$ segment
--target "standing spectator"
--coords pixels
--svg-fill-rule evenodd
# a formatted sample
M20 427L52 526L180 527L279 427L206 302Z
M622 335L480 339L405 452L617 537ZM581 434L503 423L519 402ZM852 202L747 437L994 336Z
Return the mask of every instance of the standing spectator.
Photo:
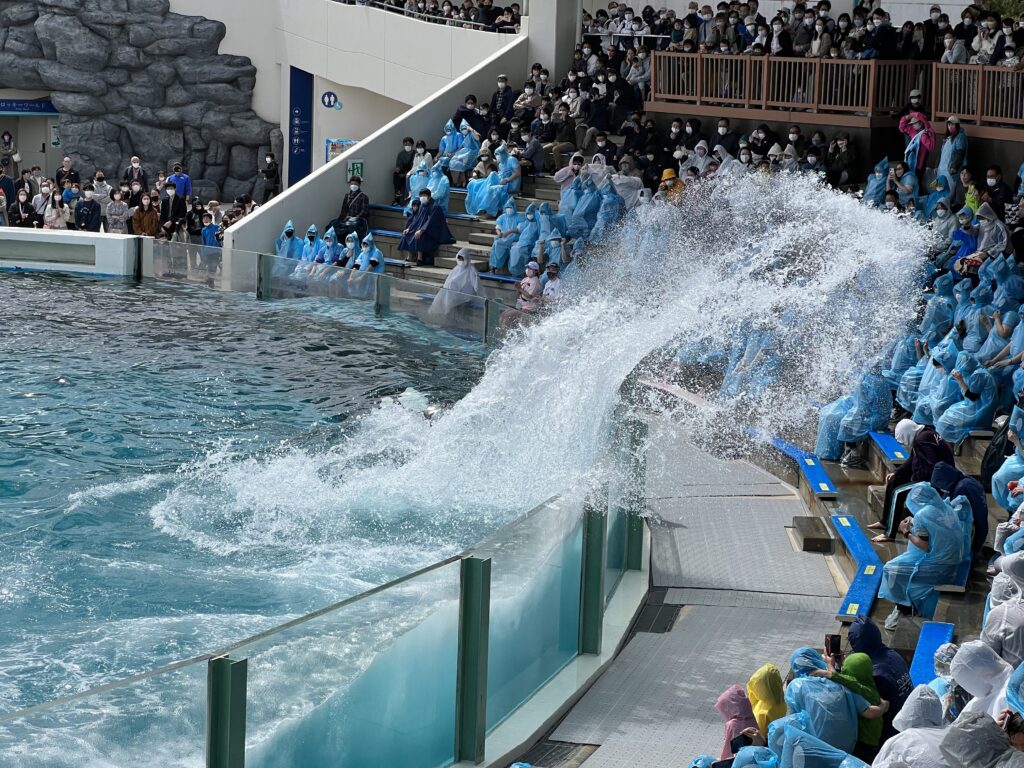
M861 59L877 58L885 60L896 59L898 55L898 35L889 22L888 16L883 9L875 8L871 17L873 29L866 37L864 41L864 48L857 57Z
M185 223L187 215L186 201L178 192L175 182L168 180L165 184L166 197L160 201L159 221L160 235L167 239L175 238Z
M124 200L124 194L121 189L111 191L110 200L106 207L106 232L113 234L127 234L127 223L129 216L129 209L128 205Z
M919 180L923 180L928 156L937 143L935 134L929 121L921 112L911 112L900 120L899 131L910 138L905 150L904 157L910 167L916 174Z
M28 194L24 189L17 191L17 196L7 209L7 226L27 228L31 228L37 225L38 220L35 208L29 200Z
M404 201L406 189L406 181L409 174L412 170L415 157L414 142L413 137L404 137L403 142L403 149L397 154L393 174L393 188L394 194L392 205L399 205ZM343 241L344 237L339 237L339 242Z
M80 175L78 171L73 168L73 161L71 157L65 156L62 162L62 167L56 172L56 182L58 188L64 188L64 182L69 181L75 184L80 183Z
M769 41L768 50L770 55L780 57L789 57L793 56L793 40L791 32L787 29L782 15L775 17L772 21L772 32Z
M342 242L349 233L357 233L357 237L363 234L363 230L368 229L367 224L370 207L369 197L361 190L362 180L360 176L352 176L349 181L350 186L348 192L343 199L341 208L337 217L328 224L328 228L334 228L336 236L336 242Z
M203 223L203 217L206 213L199 199L193 198L191 207L190 207L186 216L186 230L193 244L197 244L201 243L201 239Z
M21 178L15 182L15 192L24 189L28 195L30 199L37 193L38 189L37 185L29 169L24 169L21 173Z
M968 59L967 50L964 41L956 36L952 31L947 31L943 38L943 44L944 50L940 58L941 63L946 64L966 64Z
M188 203L191 199L192 195L192 182L190 176L183 172L183 166L181 162L175 162L172 167L173 172L171 176L167 178L167 183L173 184L175 188L177 197L182 199L184 203Z
M48 197L42 215L44 229L67 229L67 225L70 219L70 212L64 201L63 194L58 190L54 190Z
M258 172L265 178L264 193L262 203L264 204L280 192L281 184L281 180L280 167L277 162L273 152L268 152L265 158L265 167Z
M12 135L10 131L5 130L0 137L0 165L9 171L11 176L15 176L17 172L16 165L20 162L21 158ZM8 200L13 202L13 197L8 197Z
M124 173L122 178L131 185L137 183L141 185L140 189L148 188L148 176L141 164L141 159L137 156L132 156L129 164Z
M7 173L4 166L0 164L0 193L9 203L13 203L16 198L15 183Z
M966 162L967 158L968 143L967 136L961 127L959 117L950 114L946 122L946 136L942 144L937 173L947 179L950 191L954 189L960 170Z
M79 182L73 182L69 179L65 178L63 186L64 186L63 199L65 204L68 208L68 228L73 230L76 226L75 209L81 197L81 188Z
M76 228L80 231L99 232L102 221L102 209L99 203L94 199L95 191L92 184L86 184L83 189L83 199L77 205L75 209L75 216Z
M143 193L140 198L140 202L131 219L132 227L132 233L136 235L155 237L160 233L160 223L158 211L153 207L150 193Z
M956 38L964 43L965 48L971 46L978 31L975 25L975 11L970 7L966 7L961 14L961 22L954 27L953 32Z
M39 188L39 192L32 200L32 204L36 211L37 218L41 223L44 210L48 203L53 188L49 180L44 179L40 184Z

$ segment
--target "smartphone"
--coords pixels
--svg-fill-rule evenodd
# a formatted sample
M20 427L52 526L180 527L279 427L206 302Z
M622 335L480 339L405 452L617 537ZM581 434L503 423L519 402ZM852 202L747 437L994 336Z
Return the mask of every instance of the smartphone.
M835 634L826 634L824 646L826 654L827 655L834 658L843 656L842 655L841 635Z
M752 739L748 736L744 734L741 734L730 740L730 749L734 755L739 752L743 747L752 745Z

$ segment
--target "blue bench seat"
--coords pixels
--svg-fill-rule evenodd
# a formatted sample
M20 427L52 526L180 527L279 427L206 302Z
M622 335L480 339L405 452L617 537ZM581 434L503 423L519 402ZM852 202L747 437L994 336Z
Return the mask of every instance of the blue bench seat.
M745 431L748 436L769 443L777 450L795 461L802 475L816 498L823 499L835 498L838 494L836 487L816 456L783 439L754 428L747 427Z
M897 441L893 435L886 433L873 431L869 433L870 438L879 449L888 462L894 465L898 465L903 463L909 458L909 454L905 448Z
M856 574L844 597L836 618L842 622L852 622L859 616L869 616L881 584L883 573L883 563L856 518L850 515L832 515L831 520L838 536L843 542L851 558L857 565Z
M927 621L922 624L910 670L911 679L914 685L927 685L935 678L934 663L934 653L943 644L952 642L954 635L954 625L948 623Z

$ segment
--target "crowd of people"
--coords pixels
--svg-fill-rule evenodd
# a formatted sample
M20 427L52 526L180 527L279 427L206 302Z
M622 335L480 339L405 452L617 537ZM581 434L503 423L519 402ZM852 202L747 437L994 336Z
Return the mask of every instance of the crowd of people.
M370 5L394 12L416 17L434 23L493 32L517 34L520 30L521 20L521 7L517 1L507 6L495 5L494 0L464 0L460 3L455 0L343 0L348 5Z
M48 176L39 165L17 169L21 159L8 131L0 139L0 226L54 230L68 230L139 235L211 248L221 247L226 229L259 207L248 194L239 196L230 207L215 199L203 201L193 193L192 181L180 162L173 162L169 172L146 167L139 156L133 156L118 180L109 180L102 169L94 169L91 174L79 169L71 156L65 156L56 172ZM273 154L269 152L259 172L266 178L264 202L280 190L280 171Z
M610 2L607 9L583 16L584 39L592 42L589 65L593 73L607 66L607 60L623 51L648 52L654 50L690 53L769 55L773 56L860 59L909 59L958 64L973 63L1021 68L1019 53L1024 45L1024 8L1014 19L974 3L952 18L937 4L930 7L929 18L921 21L907 21L896 30L887 12L872 2L858 3L851 13L841 13L833 17L831 0L808 3L799 2L766 18L757 0L723 0L714 7L691 0L685 14L647 4L638 12L624 3Z

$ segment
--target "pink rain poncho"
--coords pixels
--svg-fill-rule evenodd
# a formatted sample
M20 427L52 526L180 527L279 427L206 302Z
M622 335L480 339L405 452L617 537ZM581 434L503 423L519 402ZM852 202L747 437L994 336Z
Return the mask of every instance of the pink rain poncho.
M747 728L757 728L757 723L749 700L744 689L738 685L732 685L719 696L715 704L715 708L725 721L724 741L720 759L725 759L734 755L729 743Z

